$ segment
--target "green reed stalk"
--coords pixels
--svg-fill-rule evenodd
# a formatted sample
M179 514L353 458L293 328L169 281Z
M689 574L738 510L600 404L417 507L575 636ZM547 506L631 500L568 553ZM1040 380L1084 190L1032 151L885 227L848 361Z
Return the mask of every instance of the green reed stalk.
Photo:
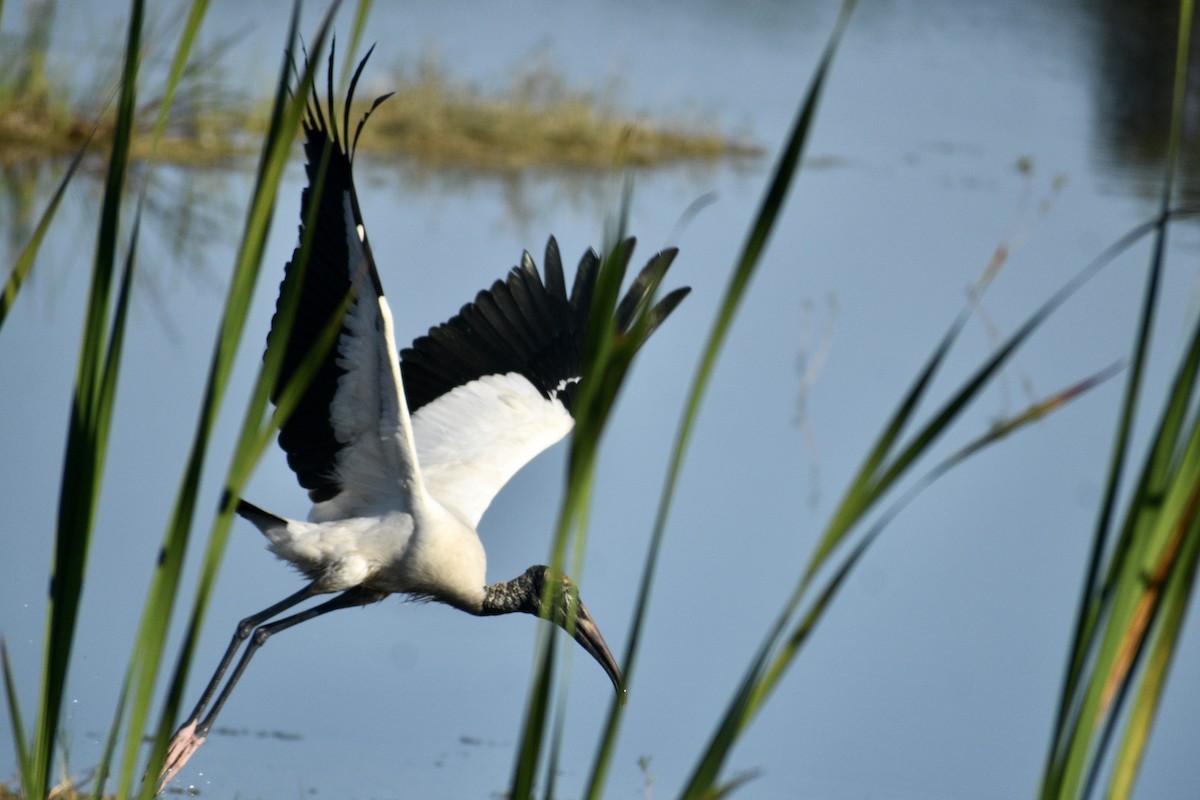
M110 325L109 318L116 265L116 246L120 228L120 208L128 165L136 98L136 79L144 4L135 0L132 6L113 141L106 180L74 392L62 480L48 610L40 701L27 766L31 772L21 777L28 799L39 800L49 791L55 741L57 733L99 491L101 483L118 375L133 261L132 249L122 274L117 305Z
M161 549L163 555L153 577L139 631L131 670L134 677L134 703L117 794L125 797L132 787L137 750L135 739L144 728L165 645L167 628L177 595L184 557L191 535L201 473L211 434L246 323L251 298L259 275L278 187L298 129L315 67L307 65L295 95L290 95L291 61L286 55L280 69L271 126L265 139L256 180L214 350L196 432ZM154 795L156 776L178 708L203 616L231 525L234 500L262 449L253 445L263 438L260 429L268 392L261 373L246 417L255 421L244 425L231 465L226 497L214 520L190 619L159 719L140 794L145 799ZM322 51L332 20L332 8L313 41L314 53ZM295 45L299 3L294 10L288 41Z
M793 179L801 162L807 138L815 117L825 80L855 5L855 0L846 0L808 90L802 100L788 139L782 151L729 282L701 355L676 436L647 554L634 612L629 642L623 666L627 683L632 678L669 512L699 409L720 351L786 199ZM587 796L593 799L601 795L618 734L623 707L620 697L610 705L607 723L596 754L588 783Z
M1040 792L1042 799L1090 797L1098 786L1125 699L1134 691L1137 697L1125 721L1124 740L1115 754L1109 793L1112 798L1130 795L1175 648L1184 611L1193 589L1200 533L1196 520L1194 490L1197 477L1190 456L1197 433L1197 419L1188 420L1200 357L1200 327L1194 332L1190 348L1181 359L1158 426L1115 542L1110 545L1120 482L1126 461L1156 312L1179 159L1193 12L1192 0L1181 0L1172 111L1159 212L1126 390L1084 580Z

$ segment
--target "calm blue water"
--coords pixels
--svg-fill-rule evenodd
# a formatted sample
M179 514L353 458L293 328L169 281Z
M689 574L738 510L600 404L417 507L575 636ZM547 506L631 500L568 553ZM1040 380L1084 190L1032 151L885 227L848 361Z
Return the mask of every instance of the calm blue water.
M1010 257L935 388L942 397L1044 298L1119 235L1151 214L1159 176L1161 71L1171 49L1140 17L1077 3L863 1L840 52L801 175L713 379L679 491L608 796L644 797L639 757L648 757L652 797L670 797L682 783L866 449L999 245ZM760 771L742 797L1008 798L1030 796L1037 782L1120 394L1119 378L958 470L907 508L873 549L729 762L729 772ZM256 659L210 740L176 782L210 797L484 798L507 788L537 627L531 619L478 620L443 607L389 602L317 620L272 641ZM365 39L379 43L366 78L370 91L387 91L391 70L435 51L454 72L485 87L504 85L515 67L546 51L572 83L601 87L617 79L625 103L652 116L701 116L774 149L782 139L837 11L834 3L644 3L399 3L373 9ZM190 193L194 234L182 251L164 222L147 233L64 730L72 772L84 772L98 754L189 440L250 179L237 169L198 174L159 168L152 196L169 208ZM667 243L682 248L671 279L695 290L641 356L604 446L582 592L616 654L624 651L643 552L687 382L771 164L674 169L637 174L631 221L643 258ZM600 239L620 186L613 176L422 174L386 159L360 164L361 201L403 341L443 320L530 249L538 256L550 232L573 257ZM0 473L9 548L0 570L0 623L29 712L35 693L59 467L99 190L73 187L32 280L0 335ZM1055 316L942 447L946 454L1009 414L1126 356L1148 251L1144 246L1108 269ZM561 490L563 447L539 457L502 492L480 526L495 581L544 560ZM1193 749L1200 734L1199 625L1191 616L1139 785L1139 798L1194 797L1199 783ZM244 522L235 528L185 702L191 704L239 618L292 592L301 584ZM205 481L211 508L269 323L279 271L295 242L301 168L294 163L284 187L260 289ZM268 90L284 42L287 6L214 1L203 40L206 47L236 35L222 63L227 84L252 97ZM1144 413L1151 416L1196 307L1196 228L1175 229ZM580 792L611 691L602 671L575 651L559 796ZM80 88L118 53L124 22L94 2L61 7L54 52ZM280 452L271 451L246 492L256 504L295 517L308 508ZM680 231L675 225L691 201L714 190L718 201ZM0 778L14 770L9 728L0 725Z

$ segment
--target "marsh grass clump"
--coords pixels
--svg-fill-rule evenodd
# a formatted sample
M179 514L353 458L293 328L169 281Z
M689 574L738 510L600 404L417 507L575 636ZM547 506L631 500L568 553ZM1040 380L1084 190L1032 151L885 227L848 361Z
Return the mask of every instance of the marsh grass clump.
M118 78L114 75L97 79L96 85L80 89L55 73L49 65L47 21L41 15L31 19L29 33L0 47L0 166L12 166L75 154L90 141L98 153L110 147L115 133L116 113L112 105ZM216 64L225 44L199 56L184 71L185 82L173 101L162 135L154 144L152 132L165 99L161 96L148 96L134 110L131 156L136 159L206 167L232 157L253 154L260 134L250 137L250 116L243 111L245 98L236 97L220 82Z
M63 778L59 783L50 788L46 796L47 800L80 800L94 797L94 793L88 786L90 779L77 782L69 778ZM0 782L0 800L27 800L18 787L12 783ZM102 800L112 800L112 795L104 795Z
M490 93L453 78L437 60L425 59L412 71L399 73L394 80L395 94L376 110L372 128L363 133L362 147L377 152L397 152L431 165L460 165L499 170L517 170L534 166L577 168L605 168L615 166L652 166L685 161L761 157L762 149L747 140L722 135L714 123L694 119L654 120L644 115L631 115L620 111L615 82L600 91L571 87L547 56L536 56L531 64L515 71L506 89Z
M43 153L49 143L61 143L64 151L74 135L74 118L64 92L60 92L48 71L47 58L50 24L49 15L33 15L29 22L28 29L22 36L0 45L0 160L9 164Z
M404 156L422 165L511 172L533 167L600 169L631 166L642 167L730 158L755 159L764 151L746 137L726 136L713 121L699 118L658 119L623 111L617 100L616 80L600 91L570 86L548 55L541 54L515 69L505 88L488 93L454 76L436 60L425 58L413 69L397 73L390 87L395 94L374 113L375 124L363 133L361 144L369 152ZM0 164L10 165L73 154L89 139L102 150L112 141L115 115L100 86L86 105L71 101L71 90L48 71L45 35L30 34L0 54ZM247 104L246 98L233 97L220 81L219 58L223 46L188 65L161 138L150 144L162 98L148 97L135 109L131 156L135 159L203 167L250 156L269 126L268 100ZM368 107L365 102L352 113L357 116Z

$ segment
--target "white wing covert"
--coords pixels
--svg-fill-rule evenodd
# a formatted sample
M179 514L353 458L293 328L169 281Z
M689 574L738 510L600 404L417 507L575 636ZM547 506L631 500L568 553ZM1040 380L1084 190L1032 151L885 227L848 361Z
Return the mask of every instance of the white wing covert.
M475 527L500 488L527 462L560 439L573 427L574 400L588 319L600 258L591 249L582 256L568 297L558 245L552 236L546 247L542 279L529 253L524 253L521 263L447 322L432 329L401 352L401 370L413 423L414 440L427 492ZM620 334L628 331L638 307L649 301L655 275L661 276L677 252L672 248L655 255L629 287L616 312L615 325ZM665 296L651 312L652 325L660 324L689 291L684 287ZM618 248L627 262L634 245L631 239Z

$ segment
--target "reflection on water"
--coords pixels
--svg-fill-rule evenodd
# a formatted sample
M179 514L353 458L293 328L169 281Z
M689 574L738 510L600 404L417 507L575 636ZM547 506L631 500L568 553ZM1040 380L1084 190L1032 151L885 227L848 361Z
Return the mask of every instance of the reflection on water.
M446 168L430 167L411 160L379 159L360 153L364 168L358 170L367 180L385 185L399 198L414 195L433 197L459 196L469 198L484 192L502 201L491 209L492 217L482 221L486 227L519 232L525 238L539 239L546 232L529 227L532 222L545 218L555 209L566 209L598 220L605 219L618 205L625 172L576 169L533 168L519 171L481 171L470 168ZM764 165L755 160L728 160L724 162L702 162L628 170L636 185L651 172L657 183L672 187L682 200L678 206L682 208L703 194L721 174L749 175L762 173Z
M0 218L3 222L8 257L7 262L11 264L30 239L35 225L40 206L50 192L42 185L45 162L34 161L17 164L7 164L0 166Z
M251 737L259 739L270 739L287 742L303 740L303 736L297 733L279 730L268 730L264 729L254 730L224 726L213 727L211 733L214 735L234 738L245 737Z
M1178 31L1178 3L1173 0L1107 0L1083 6L1089 10L1091 24L1083 29L1096 52L1090 76L1094 106L1092 153L1098 167L1139 192L1153 197L1159 194L1171 120L1175 49ZM1193 46L1188 65L1188 100L1185 104L1180 169L1180 189L1184 196L1194 200L1200 193L1200 121L1200 56Z
M1072 59L1090 88L1092 107L1090 151L1096 171L1147 197L1158 192L1167 141L1172 93L1172 58L1177 26L1175 0L1105 1L1098 4L1059 0L1041 5L1036 14L1059 21L1054 30L1074 37L1055 44L1058 56ZM367 180L385 181L404 194L470 194L479 188L499 186L504 203L491 223L524 231L528 221L543 216L548 209L564 206L601 216L613 207L616 180L606 172L533 168L511 172L481 172L471 168L433 167L402 159L370 159ZM204 245L215 235L229 230L242 202L227 192L229 170L245 174L254 168L251 158L216 168L158 168L135 171L129 187L134 195L145 188L146 231L162 240L181 263L204 269ZM0 187L4 236L10 258L26 243L62 168L61 163L33 160L0 167ZM938 2L921 14L880 2L882 14L869 15L870 3L858 24L874 29L912 25L927 30L922 16L937 30L952 14ZM1181 188L1188 198L1200 194L1200 149L1194 145L1200 132L1200 107L1192 101L1186 114ZM717 172L730 168L760 174L765 164L752 160L665 167L696 195L711 185ZM1004 36L1037 38L1041 32L1022 27L1036 23L1019 4L975 16L975 24L1010 26ZM221 59L238 62L238 33L218 33L219 46L206 49L203 81L232 72ZM765 3L746 18L759 36L782 25L787 16L777 4ZM807 168L856 168L841 152L817 154ZM46 57L63 61L65 46L75 38L66 22L67 32L51 42ZM68 74L85 83L94 72L80 68L79 52L71 50ZM699 14L701 23L722 24L724 12L719 4L707 6ZM88 178L98 178L104 169L97 156L84 170ZM1200 57L1192 56L1189 72L1200 86ZM111 54L95 51L83 54L93 60L107 59ZM948 27L939 34L953 40L956 31ZM180 96L189 97L186 85Z
M561 207L601 220L617 205L622 173L577 169L529 169L515 172L427 166L408 159L385 159L361 154L360 184L389 188L398 197L469 197L482 192L501 198L490 219L481 221L488 227L513 230L538 239L544 232L531 230L530 223ZM142 202L141 235L155 240L156 251L170 254L170 265L184 269L192 278L209 287L223 286L224 278L210 262L216 241L232 246L239 224L255 162L245 159L218 169L142 163L132 167L126 186L129 198ZM12 263L28 242L66 166L65 160L36 160L0 166L0 225L3 229L8 263ZM654 168L655 175L674 186L687 203L701 194L722 171L750 174L761 170L761 165L743 160L719 164L708 162ZM98 157L86 159L70 190L91 208L99 208L103 189L103 165ZM151 296L158 296L171 281L166 263L141 270L139 279ZM128 223L134 202L130 201L122 218ZM299 179L300 163L294 163L292 177ZM648 170L632 169L634 177ZM163 315L162 321L169 330L170 320ZM287 187L281 195L290 197Z
M173 338L179 334L165 308L167 294L180 286L180 280L216 291L226 282L213 258L234 240L246 192L244 175L237 172L144 165L135 163L128 173L126 202L122 215L124 234L119 238L121 259L125 257L135 207L140 206L140 246L163 256L141 265L136 275L140 301L156 315L166 336ZM86 269L91 262L104 183L104 165L98 155L82 161L46 234L72 242L71 257L39 258L22 291L37 294L41 285L51 303L56 288L76 269ZM28 244L67 168L65 159L41 159L0 166L0 226L4 231L5 264L13 264ZM73 230L63 229L70 224L78 225Z

